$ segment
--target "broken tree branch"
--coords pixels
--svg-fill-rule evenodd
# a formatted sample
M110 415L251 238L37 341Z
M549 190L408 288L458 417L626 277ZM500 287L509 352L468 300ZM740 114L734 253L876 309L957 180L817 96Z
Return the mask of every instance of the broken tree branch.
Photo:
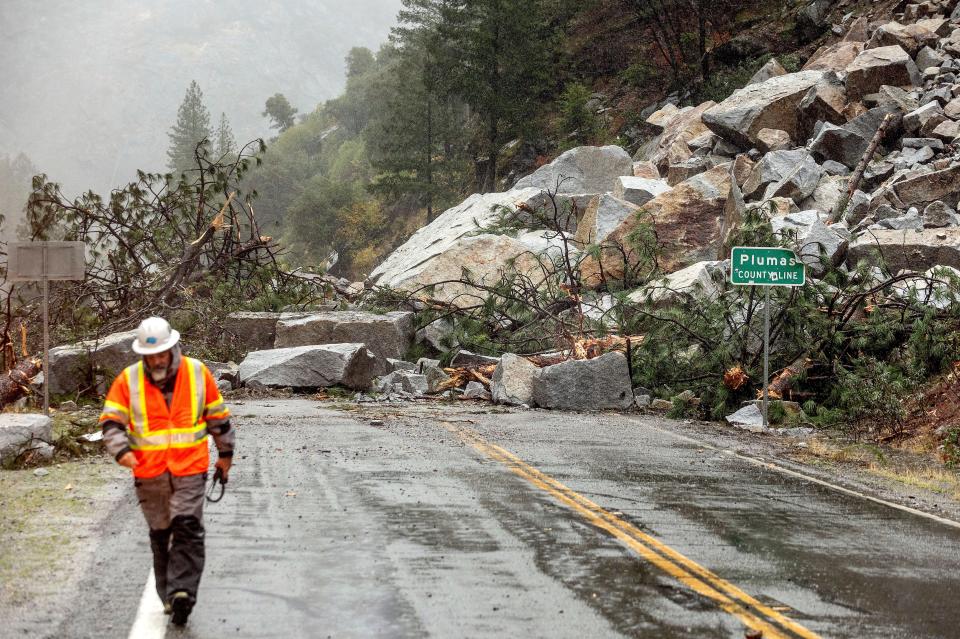
M828 217L827 223L836 222L845 212L852 196L859 186L867 166L873 157L879 145L885 136L888 128L894 120L894 113L888 113L884 118L882 122L871 141L864 155L858 164L849 183L846 195L846 197L841 199Z

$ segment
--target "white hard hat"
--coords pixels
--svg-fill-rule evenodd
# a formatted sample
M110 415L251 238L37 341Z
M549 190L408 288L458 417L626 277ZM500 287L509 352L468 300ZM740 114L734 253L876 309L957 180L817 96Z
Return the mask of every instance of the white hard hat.
M178 343L180 336L179 332L171 328L169 324L165 319L158 317L151 317L142 321L136 332L137 336L132 345L133 352L142 355L150 355L160 353L168 350Z

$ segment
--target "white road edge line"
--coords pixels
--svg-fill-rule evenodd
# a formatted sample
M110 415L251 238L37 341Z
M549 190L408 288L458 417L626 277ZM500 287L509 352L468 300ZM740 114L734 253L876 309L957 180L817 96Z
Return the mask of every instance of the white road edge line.
M769 469L835 490L842 493L935 521L946 526L960 529L960 522L942 517L913 508L872 496L819 479L785 467L728 449L723 449L697 439L657 426L652 426L635 419L632 420L653 429L708 449L732 456L755 465Z
M127 639L164 639L167 627L167 617L156 591L154 570L151 568L148 576L134 623Z

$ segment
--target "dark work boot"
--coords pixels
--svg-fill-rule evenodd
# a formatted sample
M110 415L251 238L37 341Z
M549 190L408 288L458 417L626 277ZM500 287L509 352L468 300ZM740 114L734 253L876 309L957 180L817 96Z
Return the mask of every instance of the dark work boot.
M174 625L181 626L185 625L194 605L193 597L188 593L184 591L178 591L173 593L169 601L172 612L172 622Z

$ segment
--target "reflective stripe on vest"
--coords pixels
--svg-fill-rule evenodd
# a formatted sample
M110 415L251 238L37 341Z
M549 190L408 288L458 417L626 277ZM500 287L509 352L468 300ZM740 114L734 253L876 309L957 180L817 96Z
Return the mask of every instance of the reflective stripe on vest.
M127 368L126 372L130 401L130 432L135 435L147 432L148 428L148 422L146 406L145 379L145 368L142 360L136 364Z
M202 362L191 358L183 358L188 365L187 367L189 375L190 388L191 396L194 400L192 406L192 423L197 424L204 413L206 394L205 396L206 387L203 375Z
M199 360L183 357L181 366L186 370L191 400L191 409L192 427L170 429L150 430L146 399L146 373L143 361L129 367L126 372L130 399L130 418L129 439L130 447L135 450L159 450L169 448L190 448L207 440L206 422L200 422L205 400L205 387L202 364Z

